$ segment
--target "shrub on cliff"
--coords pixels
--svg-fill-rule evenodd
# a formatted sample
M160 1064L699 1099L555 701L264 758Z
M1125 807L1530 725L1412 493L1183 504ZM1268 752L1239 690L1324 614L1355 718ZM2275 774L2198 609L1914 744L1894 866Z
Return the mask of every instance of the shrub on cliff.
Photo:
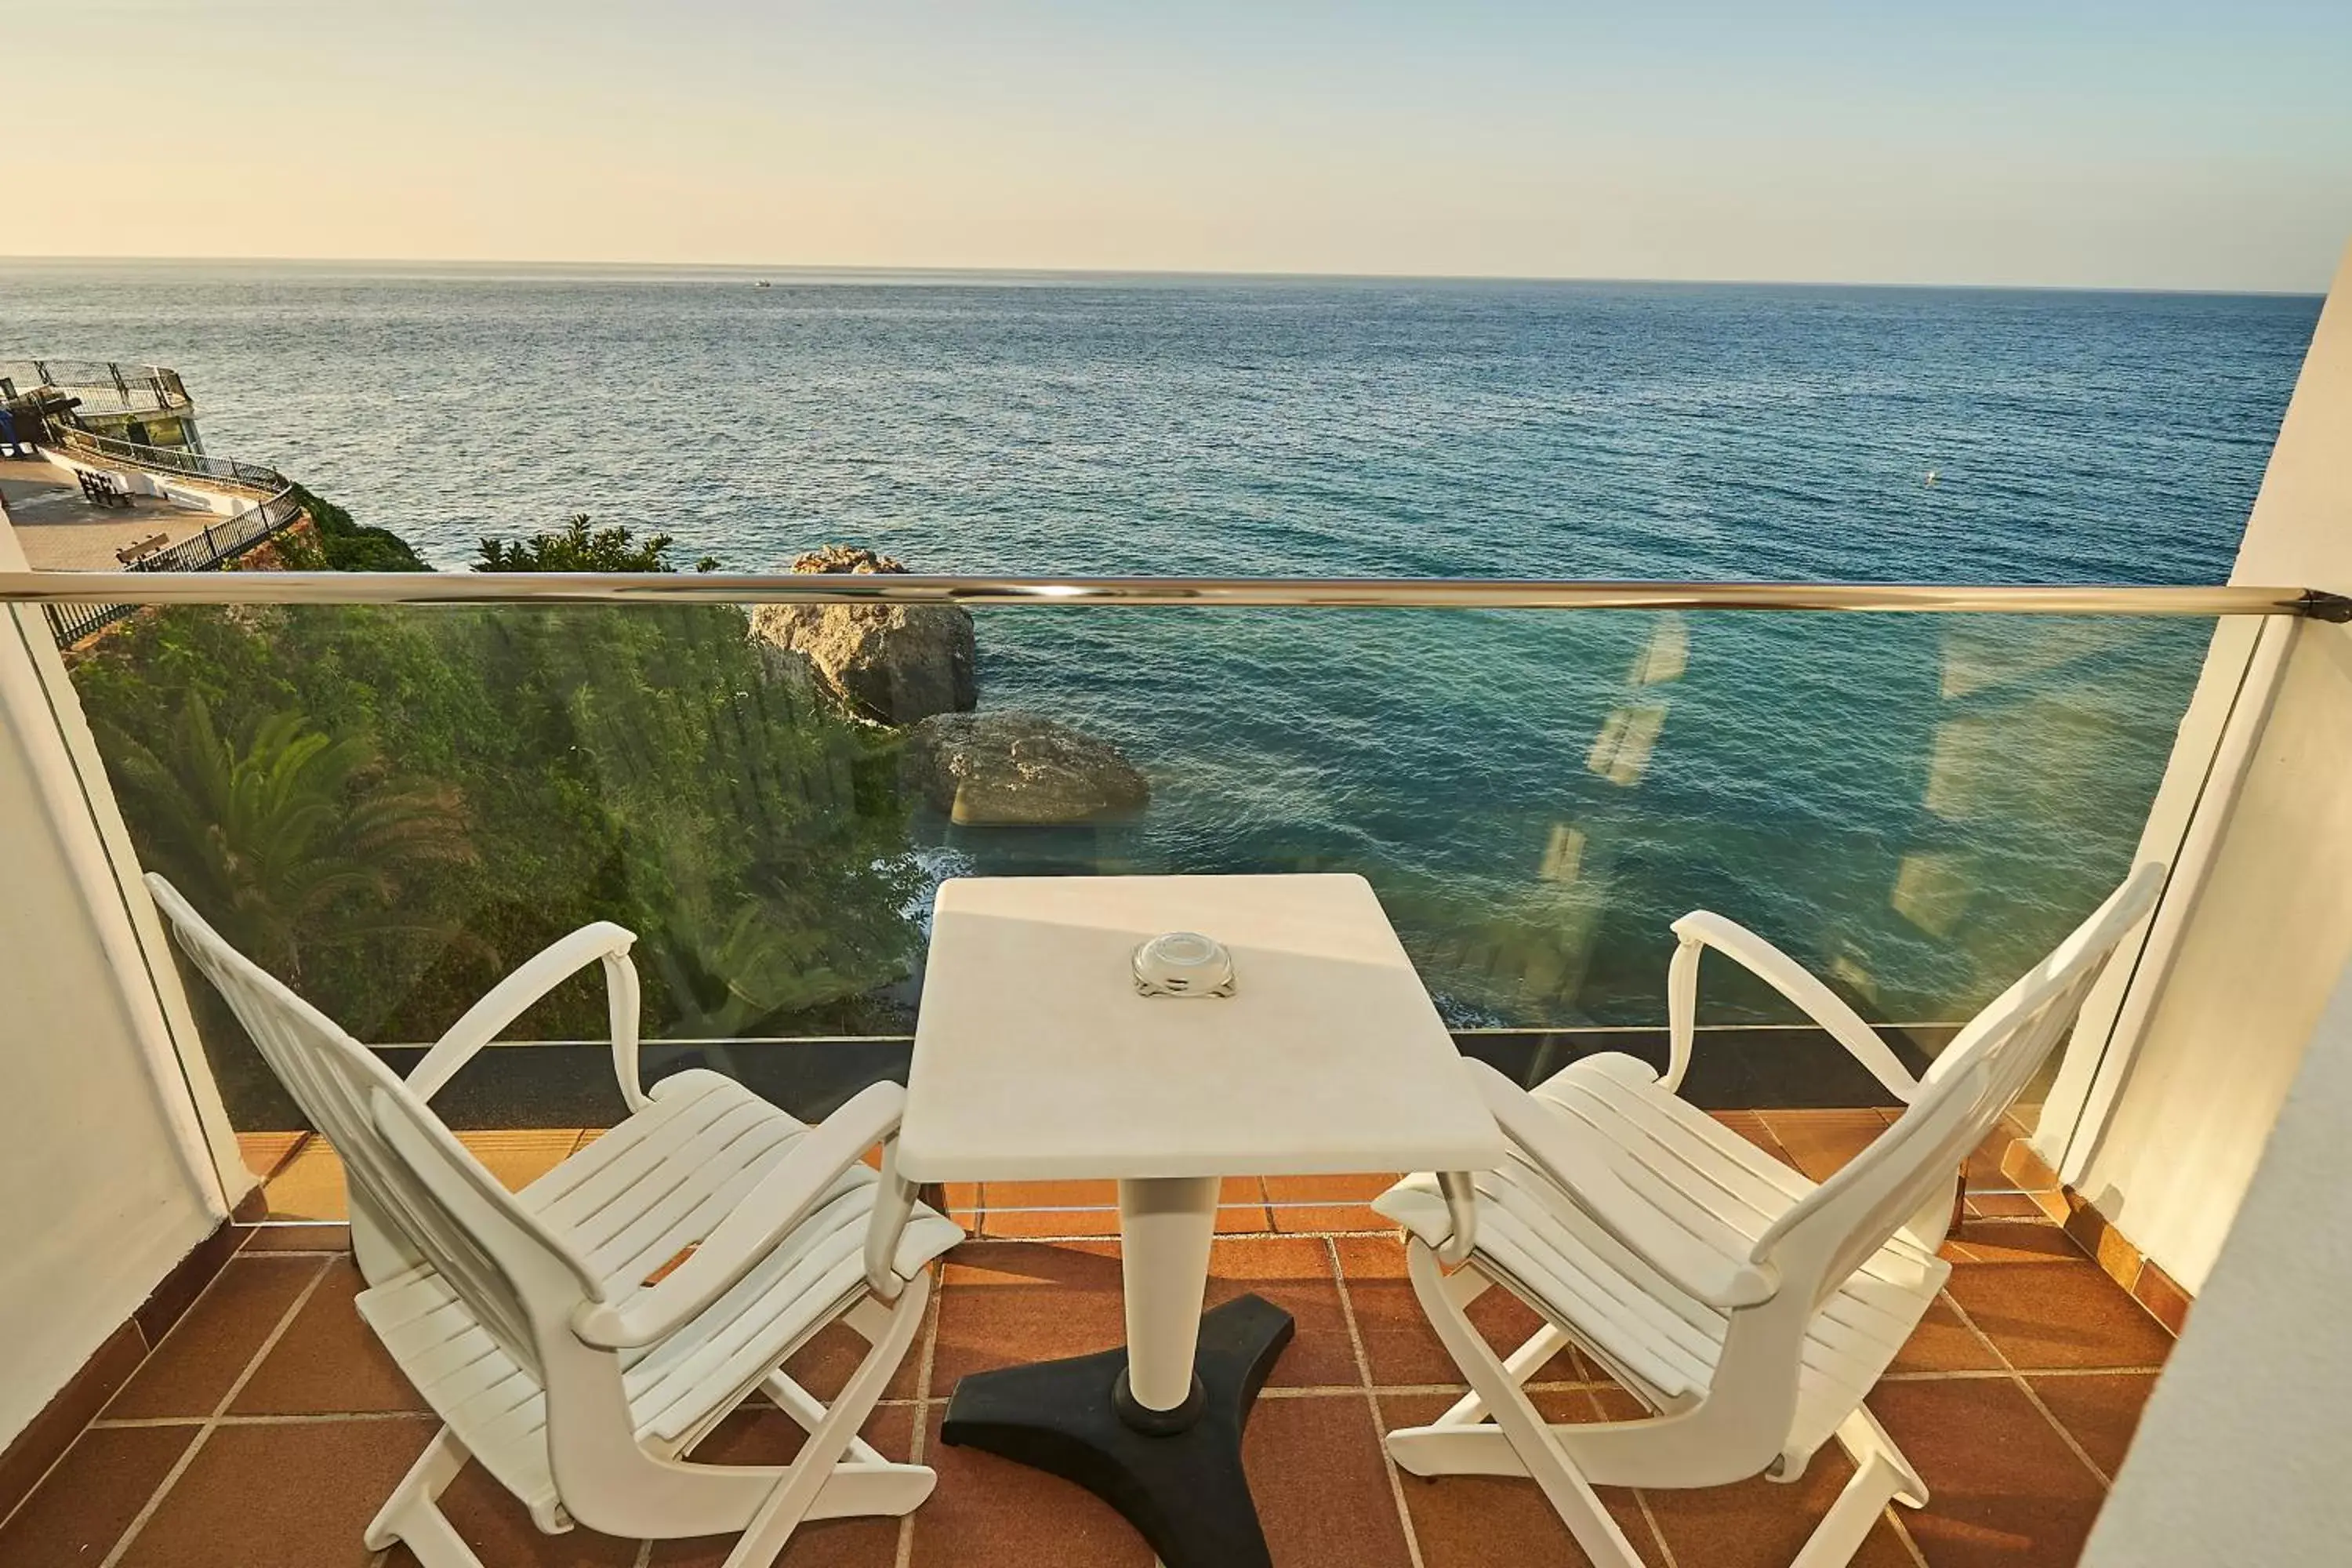
M593 530L588 513L575 513L561 530L541 532L516 543L488 536L479 540L475 572L560 573L674 573L679 569L667 559L674 542L667 533L656 533L639 541L625 524ZM718 570L719 562L707 554L697 562L695 571L706 573Z
M344 509L296 484L292 492L312 521L316 545L309 548L283 535L280 549L288 567L299 570L328 570L359 572L424 571L431 569L406 541L386 528L357 524Z
M582 922L612 918L639 933L647 1036L864 1031L877 1024L874 993L905 973L917 932L906 913L917 883L887 742L764 676L742 612L727 605L573 608L167 607L104 640L75 677L117 783L137 776L126 810L143 862L159 868L199 864L218 816L203 773L182 757L185 707L201 700L219 737L304 734L379 759L405 793L435 791L462 816L467 855L408 865L391 887L354 882L344 893L302 886L299 908L245 911L255 928L300 936L299 989L365 1040L430 1040L513 964ZM605 1022L594 975L567 984L520 1026L541 1037L598 1037ZM341 825L369 805L357 773L315 804ZM215 1052L241 1048L227 1030L206 1029ZM275 898L266 882L245 896Z

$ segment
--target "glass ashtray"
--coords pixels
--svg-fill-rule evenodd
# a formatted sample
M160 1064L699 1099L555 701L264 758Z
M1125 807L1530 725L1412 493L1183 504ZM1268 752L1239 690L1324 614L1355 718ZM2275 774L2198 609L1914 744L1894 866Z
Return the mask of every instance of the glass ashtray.
M1175 931L1156 936L1137 946L1132 956L1133 975L1139 994L1148 996L1199 997L1232 995L1236 976L1231 953L1220 942L1196 932Z

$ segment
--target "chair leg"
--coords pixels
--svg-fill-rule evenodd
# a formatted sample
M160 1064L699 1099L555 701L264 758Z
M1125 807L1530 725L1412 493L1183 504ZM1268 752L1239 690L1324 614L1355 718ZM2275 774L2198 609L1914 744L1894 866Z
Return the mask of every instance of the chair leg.
M1547 1323L1506 1359L1504 1365L1517 1384L1523 1386L1570 1341L1567 1333ZM1438 1418L1433 1425L1443 1426L1476 1424L1485 1420L1487 1413L1483 1400L1475 1392L1465 1396Z
M445 1426L397 1486L363 1533L363 1543L372 1552L385 1550L396 1542L404 1542L423 1568L484 1568L437 1507L436 1499L462 1468L470 1455Z
M1465 1475L1527 1477L1529 1472L1506 1433L1493 1423L1448 1424L1441 1423L1387 1433L1384 1444L1391 1457L1408 1473L1424 1479Z
M937 1478L925 1467L842 1462L919 1329L931 1288L931 1272L926 1268L904 1289L892 1310L891 1320L840 1393L814 1426L800 1455L751 1519L722 1568L768 1568L803 1520L861 1513L904 1514L928 1498ZM783 1386L798 1391L787 1378Z
M1810 1536L1790 1568L1845 1568L1902 1484L1896 1470L1883 1457L1874 1456L1860 1466Z
M1496 1357L1457 1303L1433 1251L1416 1238L1408 1241L1409 1269L1415 1292L1434 1331L1494 1420L1494 1430L1537 1484L1597 1568L1643 1568L1642 1560L1597 1494L1575 1467L1522 1388L1519 1378ZM1466 1448L1464 1439L1474 1439L1477 1447L1491 1454L1495 1440L1475 1436L1482 1428L1439 1428L1449 1447Z
M1880 1463L1894 1476L1896 1485L1890 1498L1914 1509L1923 1508L1931 1496L1925 1482L1865 1405L1857 1407L1838 1428L1835 1436L1859 1468L1868 1468L1874 1461Z
M814 1432L827 1414L824 1405L778 1368L761 1382L761 1391L774 1405L795 1421L806 1432ZM870 1465L888 1462L860 1436L852 1438L845 1461Z
M1865 1407L1859 1407L1840 1426L1836 1437L1856 1463L1856 1470L1809 1538L1790 1568L1845 1568L1890 1501L1901 1501L1913 1508L1924 1506L1928 1495L1925 1484Z
M1444 1475L1500 1475L1524 1477L1528 1473L1502 1432L1490 1423L1488 1408L1481 1395L1472 1391L1427 1426L1389 1433L1386 1445L1392 1458L1410 1473L1427 1479ZM1570 1342L1568 1334L1547 1323L1506 1359L1503 1365L1515 1383L1522 1386ZM1475 1268L1463 1268L1445 1279L1448 1303L1464 1310L1489 1288Z

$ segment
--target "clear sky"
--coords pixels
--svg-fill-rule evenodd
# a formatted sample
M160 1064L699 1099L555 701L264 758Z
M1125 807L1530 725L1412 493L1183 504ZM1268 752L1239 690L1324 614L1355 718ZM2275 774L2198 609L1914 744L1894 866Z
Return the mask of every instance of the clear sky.
M653 5L318 0L14 0L0 8L0 95L15 189L0 202L0 255L352 258L1739 279L2321 289L2352 234L2352 0L2091 0L1592 5L865 0L853 4L686 0Z

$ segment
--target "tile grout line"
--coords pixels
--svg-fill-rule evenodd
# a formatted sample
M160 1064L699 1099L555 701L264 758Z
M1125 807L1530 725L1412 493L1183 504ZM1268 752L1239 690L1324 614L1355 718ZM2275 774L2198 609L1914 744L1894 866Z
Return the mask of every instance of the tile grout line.
M1351 1396L1369 1391L1390 1397L1444 1396L1454 1400L1468 1392L1466 1384L1381 1385L1368 1381L1355 1384L1328 1384L1270 1386L1261 1391L1258 1398L1275 1400ZM1574 1380L1535 1383L1525 1385L1530 1393L1569 1393L1608 1385Z
M1657 1546L1665 1568L1679 1568L1678 1562L1666 1540L1644 1489L1636 1488L1632 1489L1633 1497Z
M160 1337L151 1342L135 1312L126 1323L138 1337L142 1349L138 1363L100 1405L100 1414L87 1421L6 1514L0 1516L0 1528L12 1521L31 1502L35 1495L54 1478L72 1450L91 1429L129 1426L201 1425L202 1418L193 1417L184 1420L109 1421L103 1414L138 1375L169 1339L191 1316L242 1253L241 1240Z
M13 1505L0 1514L0 1532L30 1505L35 1496L54 1479L74 1448L93 1426L100 1425L99 1417L91 1417L74 1434ZM118 1396L142 1367L154 1350L147 1344L145 1330L138 1324L135 1314L128 1322L142 1348L138 1363L100 1405L100 1412Z
M1664 1568L1679 1568L1678 1563L1643 1489L1639 1488L1629 1488L1649 1531ZM1601 1402L1599 1387L1588 1384L1582 1391L1591 1412L1598 1420L1605 1423L1612 1419Z
M1762 1110L1750 1112L1755 1117L1757 1125L1771 1142L1773 1148L1768 1152L1793 1171L1797 1169L1797 1163L1778 1132L1767 1120Z
M130 1424L106 1421L103 1413L146 1365L165 1342L189 1317L240 1253L242 1243L229 1257L176 1317L162 1337L150 1343L145 1328L138 1322L135 1312L126 1324L135 1332L142 1348L138 1363L100 1406L100 1415L84 1423L56 1458L5 1516L0 1516L0 1527L5 1527L30 1504L35 1495L53 1479L73 1449L91 1428ZM188 1424L199 1424L201 1418L189 1418Z
M319 1141L320 1134L314 1130L301 1131L281 1156L273 1163L266 1173L256 1173L257 1182L265 1192L268 1183L282 1172L313 1142Z
M1946 1291L1947 1298L1964 1324L1977 1336L2009 1372L2014 1384L2032 1407L2059 1436L2063 1444L2096 1479L2104 1491L2111 1489L2113 1483L2104 1469L2094 1462L2074 1436L2053 1414L2007 1355L1975 1322L1963 1307Z
M85 1430L118 1430L211 1426L222 1427L398 1421L424 1418L433 1414L425 1409L356 1410L235 1414L212 1416L100 1417L87 1424ZM1885 1373L1880 1382L2001 1381L2015 1376L2064 1380L2128 1375L2155 1376L2164 1369L2154 1364L2063 1368L2023 1368L2014 1373L2003 1369L1959 1369ZM1268 1385L1257 1397L1269 1401L1357 1397L1369 1391L1385 1398L1459 1397L1469 1391L1461 1384L1383 1384L1360 1383L1352 1384ZM1603 1392L1616 1385L1607 1380L1545 1379L1522 1385L1532 1394ZM877 1399L877 1411L909 1411L948 1402L944 1396Z
M1385 1439L1386 1422L1352 1303L1352 1297L1335 1240L1328 1235L1321 1238L1332 1275L1344 1324L1362 1384L1362 1393L1372 1422L1374 1436L1397 1514L1411 1568L1426 1568L1395 1461L1387 1449Z
M927 1312L927 1321L919 1347L908 1462L919 1465L924 1463L927 1447L929 1397L936 1362L937 1339L947 1291L947 1264L944 1256L930 1266L937 1269L937 1281ZM893 1556L894 1568L911 1568L917 1509L901 1517ZM983 1194L975 1193L976 1205Z
M327 1278L332 1265L321 1264L286 1310L216 1405L208 1418L97 1567L115 1568L206 1444L220 1419ZM194 1301L179 1321L184 1324L198 1305ZM227 1272L225 1267L215 1279L214 1284Z
M1970 1381L1997 1380L2013 1376L2063 1379L2121 1375L2161 1375L2161 1365L2123 1365L2111 1366L2013 1369L2009 1368L1927 1370L1882 1373L1879 1383L1916 1383L1938 1381Z
M1244 1240L1266 1238L1310 1241L1329 1237L1394 1239L1399 1232L1392 1225L1377 1227L1228 1232L1218 1232L1219 1240ZM993 1236L983 1233L969 1236L966 1246L1049 1245L1116 1242L1117 1233L1097 1231L1006 1236ZM1076 1211L1066 1209L1015 1210L1010 1208L992 1212L1006 1214L1062 1214L1096 1211ZM1303 1204L1290 1206L1307 1208L1358 1206L1329 1204ZM1097 1211L1111 1215L1116 1211Z
M1907 1552L1917 1568L1929 1568L1924 1553L1912 1536L1903 1517L1905 1510L1891 1502L1883 1510L1883 1515L1892 1529L1898 1542Z
M125 1556L218 1427L413 1418L415 1413L375 1411L281 1415L233 1415L227 1412L323 1284L333 1265L319 1266L209 1416L91 1419L82 1430L194 1426L199 1431L99 1567L111 1568ZM1883 1381L2011 1381L2105 1490L2113 1481L2042 1400L2030 1380L2161 1373L2161 1366L2056 1367L2026 1371L2014 1362L1947 1291L1945 1298L1966 1330L1997 1361L1998 1368L1886 1373ZM1364 1398L1375 1422L1377 1442L1383 1420L1381 1399L1418 1394L1458 1394L1462 1390L1443 1384L1381 1386L1374 1383L1348 1280L1337 1251L1337 1240L1365 1236L1393 1236L1391 1231L1360 1232L1339 1229L1303 1235L1290 1233L1288 1239L1321 1241L1332 1274L1360 1381L1358 1385L1334 1384L1265 1390L1272 1398L1358 1397ZM915 1413L911 1444L915 1462L920 1463L927 1447L927 1411L940 1400L930 1397L945 1289L944 1272L922 1336L916 1397L879 1403ZM1413 1568L1422 1568L1423 1558L1398 1470L1381 1443L1383 1463ZM1885 1513L1911 1561L1924 1565L1926 1559L1900 1510L1890 1508ZM1635 1499L1669 1568L1676 1562L1646 1497L1635 1488ZM903 1518L895 1556L898 1568L910 1568L915 1514ZM1595 1386L1579 1381L1529 1384L1534 1391L1583 1392L1598 1410ZM262 1258L330 1259L348 1256L344 1248L251 1254ZM224 1268L174 1321L172 1332L189 1322L196 1308L227 1271ZM2021 1216L1990 1216L1983 1224L2047 1226L2051 1221ZM657 1543L647 1542L640 1547L635 1568L646 1568ZM168 1331L147 1353L152 1358L172 1336ZM370 1558L370 1568L382 1568L383 1553ZM1022 1237L1021 1242L1036 1243L1049 1238ZM1081 1241L1101 1241L1103 1237L1074 1237ZM995 1239L975 1237L983 1247Z
M363 1411L233 1415L212 1417L165 1417L129 1418L92 1421L87 1430L148 1429L189 1426L233 1427L360 1423L418 1419L433 1414L428 1410Z

